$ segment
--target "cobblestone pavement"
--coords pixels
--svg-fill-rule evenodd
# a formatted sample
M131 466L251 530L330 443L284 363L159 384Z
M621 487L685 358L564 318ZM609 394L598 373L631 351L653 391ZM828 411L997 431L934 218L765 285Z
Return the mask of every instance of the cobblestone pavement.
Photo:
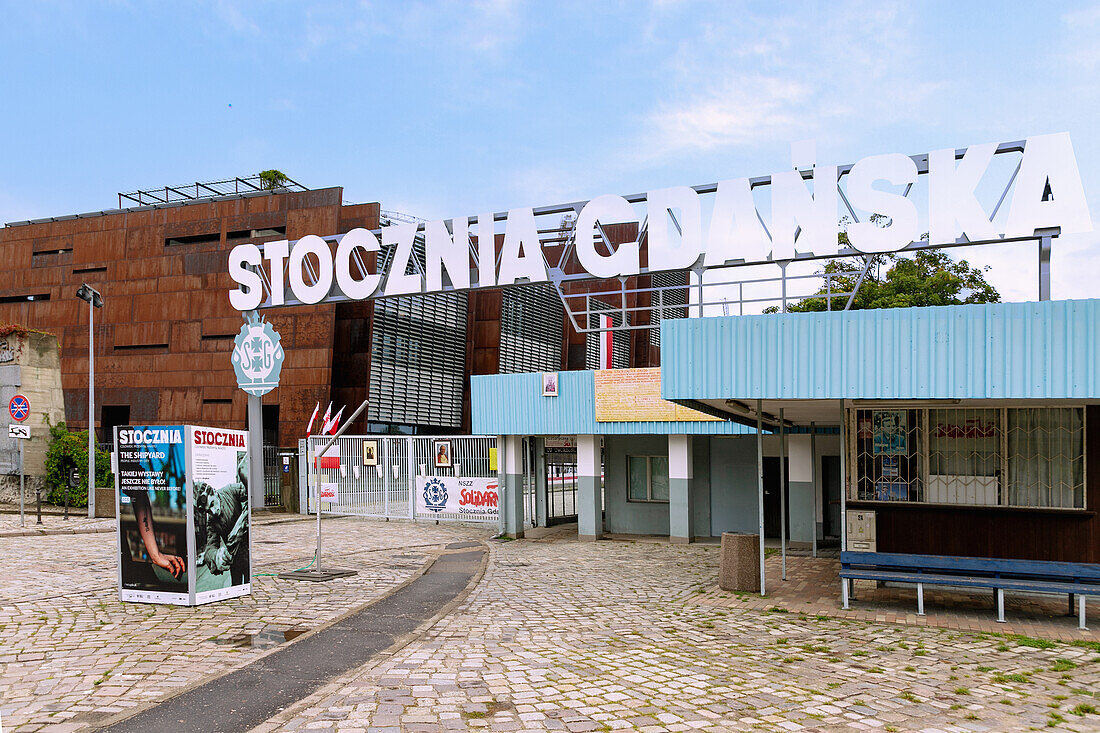
M492 531L483 527L342 519L324 520L324 556L327 562L360 571L357 576L326 583L286 581L269 576L255 577L251 596L194 608L120 603L116 587L115 538L113 534L0 537L0 707L5 731L72 730L88 727L125 710L170 696L186 687L251 662L268 653L274 643L320 626L382 595L414 576L448 542L489 537ZM255 572L295 569L312 559L316 526L310 521L283 523L259 521L253 528Z
M1037 729L1100 730L1100 644L1082 638L1073 643L801 613L778 606L725 608L704 602L717 571L717 548L636 542L585 543L562 539L493 543L491 562L482 583L455 611L395 655L337 679L253 732L331 730L343 733L485 729L497 731L538 730L586 731L609 730L845 730L1002 731ZM772 558L769 572L778 573L778 558Z

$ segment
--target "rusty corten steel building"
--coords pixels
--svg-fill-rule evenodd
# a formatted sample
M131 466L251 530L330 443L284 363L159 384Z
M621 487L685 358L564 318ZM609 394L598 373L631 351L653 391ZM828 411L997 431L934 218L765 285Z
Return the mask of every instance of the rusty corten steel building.
M105 305L95 313L96 426L100 441L109 440L113 426L126 424L191 423L242 429L247 426L246 396L236 385L229 354L243 319L229 304L228 250L236 244L377 228L382 223L379 203L343 205L341 187L314 190L254 192L9 224L0 230L0 256L7 265L0 277L0 323L14 323L53 333L59 338L66 421L74 429L87 427L88 306L74 295L83 281L102 292ZM264 397L265 444L295 446L316 403L347 404L349 412L369 395L369 411L352 429L358 432L469 432L469 375L594 367L594 338L572 328L559 297L548 284L268 310L262 312L280 334L286 354L280 387ZM649 331L616 333L613 351L616 366L652 366L660 353ZM635 225L611 227L611 239L634 239ZM573 289L592 289L599 283L581 283Z

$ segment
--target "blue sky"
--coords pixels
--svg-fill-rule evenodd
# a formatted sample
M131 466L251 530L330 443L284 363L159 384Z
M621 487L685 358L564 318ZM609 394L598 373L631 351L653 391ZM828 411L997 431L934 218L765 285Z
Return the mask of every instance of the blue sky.
M501 1L472 3L268 2L4 2L0 41L3 153L0 157L0 222L112 208L120 191L243 175L274 166L309 187L344 186L346 201L371 202L426 218L441 218L768 173L789 167L789 143L814 138L820 163L847 163L879 152L917 153L1067 130L1072 135L1095 226L1100 227L1100 3L869 2L773 3L702 2L526 3ZM1100 235L1065 237L1054 250L1054 297L1093 297L1100 277ZM1010 300L1035 298L1033 247L966 252L970 260L993 265L992 280Z

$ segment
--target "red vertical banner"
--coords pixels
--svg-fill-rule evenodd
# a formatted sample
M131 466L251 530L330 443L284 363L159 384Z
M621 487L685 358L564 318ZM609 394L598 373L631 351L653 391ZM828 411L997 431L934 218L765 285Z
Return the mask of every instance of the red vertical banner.
M601 331L599 337L599 369L612 369L612 334L611 330L612 322L612 318L607 315L599 315Z

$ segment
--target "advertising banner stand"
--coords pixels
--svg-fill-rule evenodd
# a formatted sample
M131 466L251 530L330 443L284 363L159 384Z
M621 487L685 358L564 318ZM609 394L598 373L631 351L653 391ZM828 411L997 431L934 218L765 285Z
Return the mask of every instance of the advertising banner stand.
M251 550L248 437L244 431L179 425L171 426L125 426L114 429L117 458L116 495L119 562L117 574L121 601L193 606L246 595L251 591Z

